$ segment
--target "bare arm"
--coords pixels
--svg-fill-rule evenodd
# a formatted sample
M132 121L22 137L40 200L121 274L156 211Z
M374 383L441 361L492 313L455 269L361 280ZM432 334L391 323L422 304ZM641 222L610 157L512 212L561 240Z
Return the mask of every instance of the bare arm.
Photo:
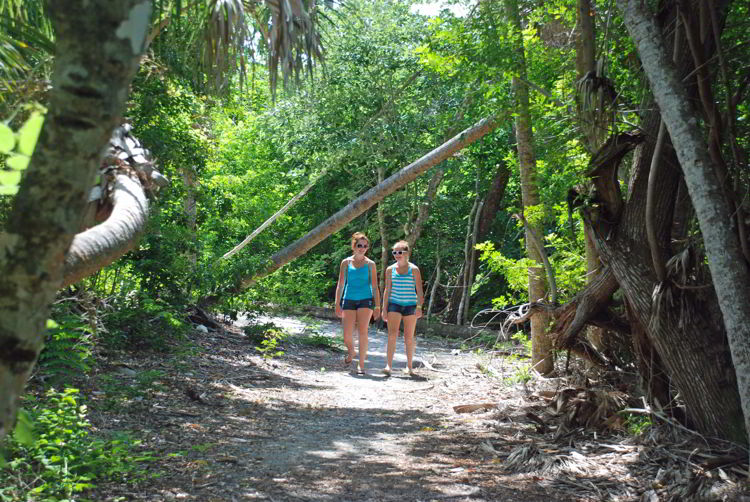
M422 283L421 273L418 267L414 265L413 271L416 289L416 291L418 298L418 305L422 305L424 302L423 284Z
M377 278L376 265L374 261L371 261L370 264L371 285L374 297L374 307L380 307L380 295ZM382 309L378 309L373 313L373 318L377 320L380 315Z
M414 265L413 272L417 297L418 297L417 302L418 307L416 310L416 314L417 318L421 318L423 314L422 306L424 302L424 297L421 273L418 267Z
M340 267L339 276L336 289L335 298L335 312L338 317L342 317L343 313L341 307L341 297L343 293L344 286L346 279L346 274L348 265L347 258L341 261Z
M383 299L382 306L382 311L384 315L387 311L387 309L391 288L391 272L390 274L391 267L386 268L385 281L385 286Z

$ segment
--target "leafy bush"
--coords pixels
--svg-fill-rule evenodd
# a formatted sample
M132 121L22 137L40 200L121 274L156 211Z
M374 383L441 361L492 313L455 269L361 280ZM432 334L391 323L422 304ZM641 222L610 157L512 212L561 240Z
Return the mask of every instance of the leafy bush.
M51 389L40 399L28 398L25 404L27 412L23 415L13 435L5 440L6 462L0 472L0 499L4 502L24 500L55 501L72 501L74 495L93 487L96 481L105 479L134 480L144 476L143 463L152 459L149 455L135 453L140 443L125 435L112 439L96 439L89 435L91 425L86 417L86 406L77 402L78 389L68 388L61 392Z
M646 432L653 424L651 418L645 415L639 415L628 413L625 416L625 426L629 434L635 436L639 436Z
M184 313L178 313L177 308L160 299L155 299L143 294L138 295L131 295L121 304L117 306L117 311L108 316L104 323L110 334L103 342L110 347L117 349L129 348L134 349L148 349L158 351L167 351L173 341L182 339L187 331L189 325L184 319Z
M269 359L283 355L283 351L279 350L279 344L289 335L270 322L259 324L251 324L242 329L250 342L256 345L256 350L260 352L264 358Z

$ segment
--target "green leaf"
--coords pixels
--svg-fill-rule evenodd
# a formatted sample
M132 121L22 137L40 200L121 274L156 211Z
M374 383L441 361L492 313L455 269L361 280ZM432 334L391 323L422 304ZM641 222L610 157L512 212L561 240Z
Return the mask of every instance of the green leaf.
M14 438L20 443L26 446L32 446L34 442L33 431L33 421L28 412L23 409L19 409L16 425L14 431Z
M0 185L12 186L16 186L19 184L21 177L21 171L14 171L0 170Z
M15 136L12 130L8 126L4 124L0 124L0 153L10 153L13 149L15 145Z
M30 157L26 155L18 154L12 154L6 161L6 165L12 169L18 170L22 170L26 169L30 161Z
M16 186L8 186L0 185L0 196L5 195L16 195L20 187Z
M44 116L38 112L33 112L20 129L18 133L18 151L24 155L31 156L33 152L44 121Z

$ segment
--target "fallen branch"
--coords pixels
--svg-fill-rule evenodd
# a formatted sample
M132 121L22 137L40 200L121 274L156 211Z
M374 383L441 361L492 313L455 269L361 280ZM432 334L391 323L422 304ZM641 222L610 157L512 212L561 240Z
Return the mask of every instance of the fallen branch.
M255 230L240 243L231 250L222 256L222 259L227 259L229 258L238 252L248 244L258 235L278 218L278 217L282 215L299 200L306 195L309 191L317 182L321 178L325 175L325 170L321 175L312 180L307 186L290 200L280 209Z

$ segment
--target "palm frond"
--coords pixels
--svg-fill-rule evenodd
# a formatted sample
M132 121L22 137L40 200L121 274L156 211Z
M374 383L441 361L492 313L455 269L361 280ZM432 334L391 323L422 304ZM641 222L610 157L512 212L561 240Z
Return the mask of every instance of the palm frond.
M298 82L303 67L312 73L314 61L322 61L324 49L317 28L317 9L316 0L265 0L271 12L271 27L269 33L269 56L268 61L271 83L272 94L275 98L279 68L283 76L284 86L288 84L289 78L293 75Z
M42 10L37 10L33 2L28 3L29 10L20 9L10 1L5 1L0 6L0 10L4 15L0 23L0 92L0 102L10 93L18 92L19 88L37 78L33 71L40 66L49 62L54 52L54 43L52 39L52 30L48 20ZM40 87L33 84L32 88Z
M212 87L215 93L220 93L226 90L229 80L230 72L243 71L241 61L248 32L246 18L245 7L242 0L214 0L209 17L204 27L203 62L205 70L212 76Z

